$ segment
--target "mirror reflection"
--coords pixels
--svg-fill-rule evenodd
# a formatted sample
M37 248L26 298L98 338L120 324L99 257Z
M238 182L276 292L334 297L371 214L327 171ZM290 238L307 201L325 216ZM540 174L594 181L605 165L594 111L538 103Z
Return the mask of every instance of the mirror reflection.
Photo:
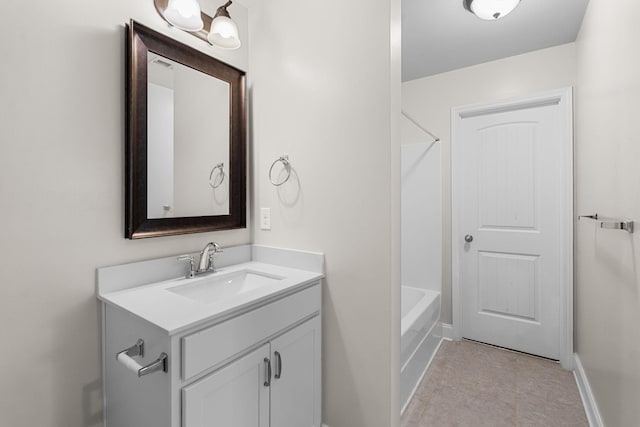
M150 219L220 215L229 215L230 113L231 84L152 52L148 52L147 94L148 115L147 128L148 138L147 157L147 214Z

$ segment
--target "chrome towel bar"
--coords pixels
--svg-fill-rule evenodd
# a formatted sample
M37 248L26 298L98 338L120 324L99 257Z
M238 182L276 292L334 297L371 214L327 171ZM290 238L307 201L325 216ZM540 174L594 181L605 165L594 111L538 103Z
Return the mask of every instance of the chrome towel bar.
M596 221L600 223L600 228L607 229L620 230L624 230L631 234L634 232L634 221L626 219L625 220L613 218L602 217L597 214L591 215L584 215L578 216L578 220L583 219L591 219Z
M137 376L140 377L161 370L167 373L167 354L163 352L160 355L156 360L147 365L143 366L136 361L133 357L135 356L144 357L144 342L142 339L138 339L134 345L116 354L117 361L122 364L131 371L137 373Z

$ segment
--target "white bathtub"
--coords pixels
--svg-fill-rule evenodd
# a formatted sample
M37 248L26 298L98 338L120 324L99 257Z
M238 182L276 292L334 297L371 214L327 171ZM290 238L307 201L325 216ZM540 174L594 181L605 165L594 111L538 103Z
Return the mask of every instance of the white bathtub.
M435 291L427 290L406 286L401 286L401 312L402 316L401 327L401 404L404 411L420 380L424 374L432 358L440 344L442 337L441 325L438 320L440 315L440 293Z

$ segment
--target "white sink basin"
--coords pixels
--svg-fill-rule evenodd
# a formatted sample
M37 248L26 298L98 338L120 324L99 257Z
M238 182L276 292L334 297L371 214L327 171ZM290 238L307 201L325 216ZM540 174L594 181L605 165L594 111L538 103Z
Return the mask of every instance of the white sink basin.
M270 274L252 270L242 270L234 272L212 276L201 279L182 279L182 284L167 288L166 290L200 303L207 304L220 301L228 298L254 290L266 285L272 284L284 279L285 277Z

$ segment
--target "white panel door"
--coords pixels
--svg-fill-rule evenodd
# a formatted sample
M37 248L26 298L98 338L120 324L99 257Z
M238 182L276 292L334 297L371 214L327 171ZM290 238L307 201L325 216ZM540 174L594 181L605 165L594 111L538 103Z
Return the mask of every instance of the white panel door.
M555 103L507 111L497 111L463 117L457 130L460 134L462 195L459 221L460 257L460 288L462 307L462 337L555 359L560 359L560 301L562 280L561 251L562 236L563 158L567 143L560 128L559 105Z
M272 362L274 371L274 375L271 386L271 427L320 427L321 417L321 330L320 317L315 317L271 342Z
M269 387L264 385L268 374L264 361L269 358L269 343L225 367L198 381L182 389L183 409L183 427L211 427L215 426L234 427L269 427Z

